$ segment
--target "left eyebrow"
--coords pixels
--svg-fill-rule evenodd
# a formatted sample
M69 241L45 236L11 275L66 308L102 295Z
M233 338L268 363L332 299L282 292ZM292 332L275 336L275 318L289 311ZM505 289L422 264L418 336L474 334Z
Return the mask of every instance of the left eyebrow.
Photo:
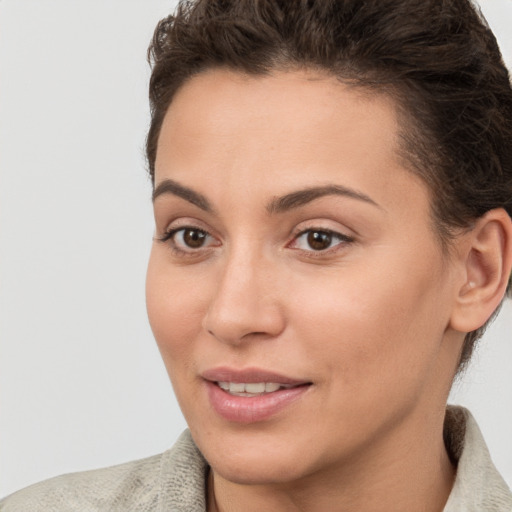
M203 195L195 191L190 188L180 184L174 180L166 179L161 182L154 190L152 196L152 201L155 202L156 198L165 194L170 194L181 198L198 207L207 212L213 212L213 208L207 198Z
M283 196L274 198L267 206L267 210L269 214L283 213L289 210L300 207L319 198L330 195L338 195L365 202L383 210L383 208L371 198L365 194L350 188L334 184L317 187L312 187L296 191Z

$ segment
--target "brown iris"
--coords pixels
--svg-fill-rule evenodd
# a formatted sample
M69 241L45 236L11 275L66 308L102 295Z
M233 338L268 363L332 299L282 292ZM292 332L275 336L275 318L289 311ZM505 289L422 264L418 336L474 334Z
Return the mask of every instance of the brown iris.
M314 250L324 250L330 247L332 241L332 237L331 233L326 232L322 231L310 231L307 236L307 242L310 247Z
M202 247L205 241L206 237L206 233L202 231L195 229L185 229L183 235L183 240L186 245L191 248L198 248Z

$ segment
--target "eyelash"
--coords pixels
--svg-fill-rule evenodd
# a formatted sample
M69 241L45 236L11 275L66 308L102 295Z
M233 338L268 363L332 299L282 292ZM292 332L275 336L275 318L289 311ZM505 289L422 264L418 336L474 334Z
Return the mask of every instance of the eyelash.
M328 229L311 227L300 231L293 235L293 240L285 246L294 249L306 254L310 257L319 257L338 251L342 247L350 244L355 241L353 237ZM194 226L181 226L168 231L156 239L163 243L167 243L171 250L179 256L197 256L200 251L208 250L211 247L199 247L196 249L190 247L186 249L179 247L174 238L178 233L183 232L190 231L198 233L203 236L213 238L212 235L205 230ZM320 249L316 250L312 248L308 249L301 249L295 246L300 238L310 233L314 233L331 236L331 241L337 240L339 242L325 249Z
M191 247L187 250L179 247L174 238L179 232L193 231L207 237L214 238L206 230L193 226L179 226L181 227L174 228L170 230L165 233L160 237L158 237L158 241L162 242L167 244L173 252L179 256L193 256L197 255L200 249L204 250L209 248L200 247L196 250Z
M343 247L352 243L356 240L352 237L327 228L309 227L311 228L304 229L294 235L292 242L287 247L292 247L297 244L298 240L305 235L315 233L317 234L328 235L333 243L336 239L339 242L327 248L316 250L312 248L308 249L304 249L296 248L296 250L306 253L311 257L321 257L327 254L330 254L339 250Z

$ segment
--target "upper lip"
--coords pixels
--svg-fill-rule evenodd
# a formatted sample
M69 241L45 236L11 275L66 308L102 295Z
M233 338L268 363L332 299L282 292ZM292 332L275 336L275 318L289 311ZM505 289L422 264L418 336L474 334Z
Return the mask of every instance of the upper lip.
M295 386L310 383L306 380L300 380L288 377L274 372L256 368L239 369L226 367L216 367L205 371L201 373L201 377L208 381L215 382L250 383L270 382L279 384Z

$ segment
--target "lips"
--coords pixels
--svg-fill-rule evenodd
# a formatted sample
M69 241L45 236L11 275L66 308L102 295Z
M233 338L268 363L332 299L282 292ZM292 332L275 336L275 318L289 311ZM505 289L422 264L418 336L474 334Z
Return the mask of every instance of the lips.
M267 382L274 382L282 385L295 386L310 383L307 381L295 379L277 373L259 369L252 368L241 370L223 367L206 370L200 375L206 380L214 382L252 383Z
M223 418L231 422L248 423L267 420L280 412L304 395L306 391L310 388L311 382L299 380L271 372L258 369L237 370L228 368L217 368L206 371L201 375L205 381L210 402L215 412Z

